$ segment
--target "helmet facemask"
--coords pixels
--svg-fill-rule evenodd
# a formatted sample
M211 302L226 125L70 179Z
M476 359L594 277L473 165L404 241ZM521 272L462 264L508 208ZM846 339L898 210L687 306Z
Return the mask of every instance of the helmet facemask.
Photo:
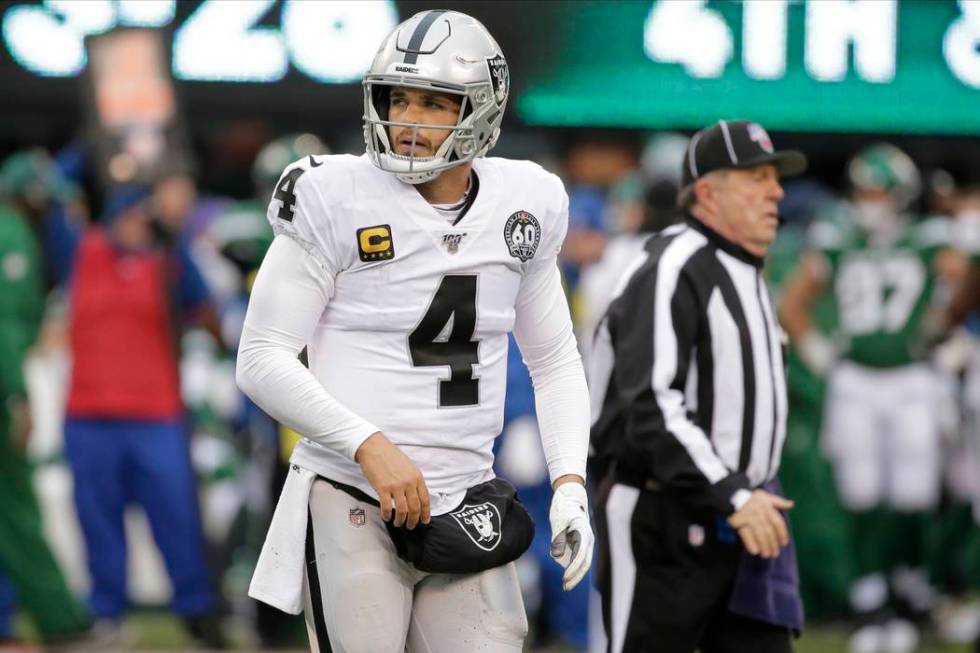
M364 80L365 124L365 137L368 153L374 163L383 170L394 173L402 181L412 184L423 183L434 179L445 170L465 163L485 154L496 143L503 108L494 103L490 84L477 84L449 87L445 84L400 76L374 75ZM388 119L388 103L392 87L403 87L451 94L460 98L460 107L456 124L431 124L396 122ZM391 127L413 127L413 145L420 129L448 130L449 133L432 156L400 155L395 152L389 137Z

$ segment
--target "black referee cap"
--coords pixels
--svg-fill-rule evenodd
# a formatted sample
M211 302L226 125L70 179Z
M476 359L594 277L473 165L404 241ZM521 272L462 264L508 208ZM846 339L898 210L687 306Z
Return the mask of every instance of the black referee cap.
M736 168L747 168L769 163L775 165L781 177L801 174L807 168L807 159L801 152L794 150L776 151L768 134L762 126L755 122L722 120L717 123L699 131L691 138L684 161L683 178L684 187L713 170Z

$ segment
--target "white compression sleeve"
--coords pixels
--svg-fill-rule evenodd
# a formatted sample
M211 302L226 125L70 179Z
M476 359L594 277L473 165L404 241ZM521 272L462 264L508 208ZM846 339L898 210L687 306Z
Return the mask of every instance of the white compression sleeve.
M574 335L568 306L557 265L552 264L531 273L522 286L517 302L514 334L533 380L537 417L551 482L564 474L575 474L585 478L590 426L590 404L583 366Z
M262 264L252 290L238 353L236 375L238 386L268 414L311 440L353 459L360 444L378 429L339 403L298 360L297 355L309 341L332 293L333 280L318 262L299 244L287 236L279 235L275 239Z

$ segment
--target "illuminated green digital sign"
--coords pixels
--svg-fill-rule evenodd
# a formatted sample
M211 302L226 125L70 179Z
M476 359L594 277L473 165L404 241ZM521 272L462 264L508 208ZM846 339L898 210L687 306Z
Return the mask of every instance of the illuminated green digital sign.
M665 1L661 2L540 2L534 21L550 27L528 46L528 60L534 63L517 107L524 121L534 124L569 126L585 125L654 128L697 127L721 118L749 118L775 129L807 131L859 131L980 134L980 0L745 0L741 2Z

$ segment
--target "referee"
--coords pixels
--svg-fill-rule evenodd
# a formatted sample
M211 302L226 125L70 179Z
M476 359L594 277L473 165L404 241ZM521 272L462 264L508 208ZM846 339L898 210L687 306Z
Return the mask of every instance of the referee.
M797 151L775 151L766 131L755 122L722 121L693 135L685 159L679 202L685 221L653 236L620 282L609 310L597 329L591 367L593 402L593 478L601 479L597 507L601 549L598 574L609 652L680 653L783 653L791 650L791 633L802 628L795 559L783 514L793 503L779 496L776 479L785 432L787 401L781 332L762 275L764 257L778 227L777 206L783 195L779 176L802 173L807 159Z

